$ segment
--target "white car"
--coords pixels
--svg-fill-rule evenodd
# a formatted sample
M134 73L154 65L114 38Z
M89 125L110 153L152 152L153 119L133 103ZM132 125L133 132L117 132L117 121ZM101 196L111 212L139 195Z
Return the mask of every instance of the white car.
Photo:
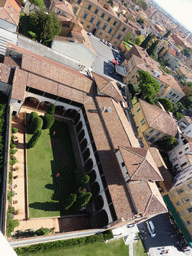
M152 221L146 221L147 228L152 238L156 236L155 229L154 225Z

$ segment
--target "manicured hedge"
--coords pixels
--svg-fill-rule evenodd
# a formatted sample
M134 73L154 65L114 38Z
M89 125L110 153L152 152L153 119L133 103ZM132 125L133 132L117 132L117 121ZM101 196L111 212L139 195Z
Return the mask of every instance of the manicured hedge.
M53 115L51 115L47 113L44 115L43 124L43 129L50 129L53 124L55 119L54 119Z
M73 209L79 210L86 205L87 205L92 196L92 193L90 192L86 192L88 193L85 193L81 195L78 197L77 198L77 199L73 206L75 208Z
M63 208L66 210L68 210L73 204L76 200L77 199L77 195L75 194L70 194L63 203Z
M79 187L84 185L85 184L89 182L90 178L88 175L82 175L80 174L76 176L76 186Z
M75 246L84 245L93 243L98 242L103 242L112 238L113 238L113 234L112 234L111 230L99 234L85 237L69 239L67 240L61 240L53 242L46 243L42 243L34 245L29 246L21 247L16 248L15 250L18 255L24 255L32 253L43 252L49 251L58 250L61 248L69 248Z
M35 118L38 117L38 113L36 112L32 112L28 115L27 120L27 124L30 126Z
M36 130L31 138L28 143L27 147L29 148L33 148L35 146L39 139L42 133L42 130Z
M53 115L55 112L55 105L54 104L50 104L47 108L47 113L51 115Z
M37 130L41 130L43 125L43 121L41 117L40 118L39 116L35 118L32 122L30 128L30 132L33 133Z
M17 133L18 132L18 128L16 127L12 127L12 133Z

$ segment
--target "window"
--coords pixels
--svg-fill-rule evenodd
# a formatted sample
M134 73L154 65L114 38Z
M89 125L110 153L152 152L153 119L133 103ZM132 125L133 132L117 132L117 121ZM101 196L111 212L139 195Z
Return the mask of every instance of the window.
M184 192L185 191L181 188L182 189L177 190L177 193L180 194Z
M78 8L79 7L75 6L73 11L75 15L77 12Z
M154 130L155 129L151 129L149 132L150 135Z
M122 30L122 32L125 32L126 28L124 27Z
M80 4L81 2L81 0L78 0L77 4Z
M108 32L110 34L112 32L113 28L111 27Z
M99 26L102 21L100 20L99 19L96 25Z
M105 14L103 12L101 15L101 18L104 18Z
M175 97L176 95L176 93L174 93L173 92L172 97Z
M117 38L119 40L121 38L122 34L120 33Z
M114 41L114 45L118 44L116 43L118 42Z
M122 161L121 166L124 167L125 165L124 161L123 163Z
M148 139L150 137L147 135L145 135L145 138Z
M21 100L18 100L18 103L21 103Z
M88 15L88 12L85 12L83 18L84 19L86 19Z
M110 22L111 18L112 17L108 17L107 22Z
M141 125L144 125L146 122L145 118L144 118L140 121Z
M109 37L106 35L105 38L106 39Z
M159 132L155 135L158 136L162 133L160 132Z
M189 198L187 197L185 198L183 198L182 201L184 204L188 202L189 200Z
M188 208L187 209L190 214L192 211L192 207Z
M99 33L100 37L103 33L101 32Z
M132 76L132 80L134 77L136 76Z
M117 21L114 21L113 25L115 26L117 23Z
M142 108L138 108L136 112L138 113L141 109Z
M93 5L89 5L87 9L90 10L92 6Z
M187 150L190 148L188 147L186 148L184 149Z
M148 141L152 143L155 139L154 137L151 137Z
M87 29L91 28L89 27L91 26L87 25Z
M57 12L58 15L62 13L61 12L59 9Z
M90 20L90 23L94 23L93 22L95 18L95 16L92 16Z
M175 98L179 98L179 94L178 96Z
M172 93L173 92L168 93L171 95Z
M181 205L180 204L178 200L175 204L177 206Z
M190 221L186 221L186 224L189 225L192 223Z
M181 167L185 166L186 164L187 166L187 162L183 162L185 163L181 164Z
M181 152L180 150L179 155L182 154L182 150Z
M97 8L94 12L96 15L98 13L98 9Z
M104 24L103 28L101 29L105 30L107 26L107 24Z

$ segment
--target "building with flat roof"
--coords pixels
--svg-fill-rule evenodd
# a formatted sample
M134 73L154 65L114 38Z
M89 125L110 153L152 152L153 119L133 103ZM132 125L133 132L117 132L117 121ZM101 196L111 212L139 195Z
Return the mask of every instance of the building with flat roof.
M122 106L123 99L115 82L93 72L93 80L80 73L65 66L21 48L17 46L11 45L12 49L15 53L14 60L18 59L17 63L7 59L6 65L2 64L1 74L2 83L7 85L9 95L9 104L13 115L17 115L23 106L31 107L34 112L34 109L45 110L47 105L54 103L56 107L55 110L55 115L61 118L69 118L73 120L80 151L83 160L84 172L91 176L90 183L90 191L94 190L95 196L92 203L94 212L91 216L92 227L109 227L131 223L137 223L148 218L167 211L166 206L158 189L157 182L163 182L163 178L161 174L160 164L156 165L153 155L149 149L140 148L139 144L128 121ZM15 70L10 81L10 70Z

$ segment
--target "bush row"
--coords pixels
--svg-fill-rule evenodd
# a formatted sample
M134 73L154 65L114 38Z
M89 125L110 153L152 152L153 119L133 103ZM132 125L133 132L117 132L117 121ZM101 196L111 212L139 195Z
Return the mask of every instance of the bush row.
M42 243L34 245L29 246L21 247L16 248L15 250L18 255L25 255L28 253L33 253L50 251L57 250L63 248L67 248L81 245L81 246L92 243L99 242L103 242L112 238L113 238L113 235L111 230L109 230L102 233L95 235L85 237L68 239L69 240L63 240L52 242L46 243Z

